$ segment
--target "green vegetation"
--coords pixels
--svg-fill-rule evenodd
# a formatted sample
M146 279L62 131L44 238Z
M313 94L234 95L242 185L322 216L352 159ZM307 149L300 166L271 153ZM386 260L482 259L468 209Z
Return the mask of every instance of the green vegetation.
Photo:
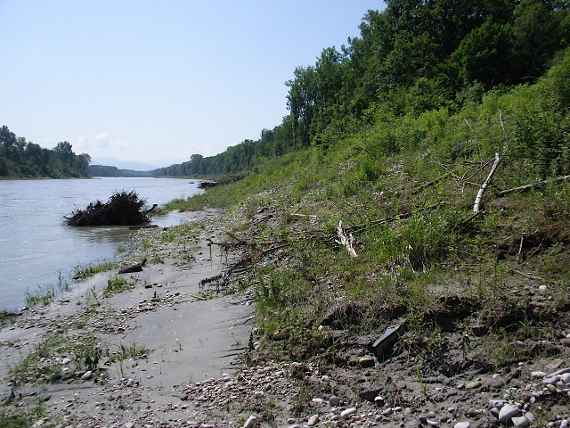
M133 343L126 345L120 344L118 351L114 353L111 357L111 361L115 362L118 361L124 361L130 359L142 359L147 358L148 354L150 353L150 349L143 345L139 345L135 343Z
M116 262L108 261L100 263L83 267L78 266L74 271L72 277L76 280L84 280L93 276L99 273L109 271L117 268L118 264Z
M75 370L94 370L98 368L99 362L106 352L99 345L96 337L92 335L84 335L73 337L62 334L51 334L35 347L36 348L14 367L10 371L10 375L15 384L32 383L59 382L66 374L60 360L64 355L70 359L70 366Z
M179 176L214 176L244 171L255 173L261 162L311 146L320 146L324 149L338 145L345 137L368 127L382 114L387 122L404 115L415 118L426 112L444 110L452 114L473 103L479 102L484 93L494 88L502 90L513 85L531 83L543 74L557 53L570 43L570 18L567 1L526 0L518 2L505 0L480 2L440 0L429 2L414 0L389 0L384 11L369 11L360 23L360 36L350 39L339 49L325 48L312 66L296 68L292 79L287 84L289 113L280 125L263 131L257 141L247 140L215 156L206 157L196 154L187 162L154 171L156 175ZM383 143L385 151L393 150L388 128ZM421 135L407 135L425 145Z
M107 285L103 292L104 297L110 297L114 295L125 291L130 289L134 287L131 283L122 277L116 276L108 280Z
M28 410L26 410L21 408L8 410L4 409L0 409L0 427L5 428L28 428L32 427L35 421L46 417L47 413L45 407L39 404Z
M9 312L4 310L0 310L0 328L13 322L17 316L15 313Z
M248 175L237 183L218 186L186 201L176 201L176 208L229 207L231 217L243 222L234 229L250 242L250 257L266 257L267 245L284 245L286 255L259 264L243 286L254 285L258 324L275 352L296 359L329 352L331 340L319 327L336 305L352 305L334 320L335 326L359 335L382 331L391 322L405 318L408 332L398 345L416 357L421 379L434 363L445 361L443 355L450 346L445 330L460 325L473 342L459 346L464 356L495 367L531 359L557 351L536 345L537 341L550 337L551 321L568 308L568 248L570 224L570 182L565 179L502 195L499 191L570 175L570 49L542 55L552 59L550 67L541 78L522 79L498 73L498 82L482 80L451 95L434 91L452 104L425 103L428 92L418 91L416 85L397 89L398 97L388 90L367 106L364 120L327 141L336 117L319 133L309 130L309 144L278 157L258 159ZM500 162L482 199L482 212L473 213L474 199L498 155ZM547 284L548 295L552 297L552 313L535 311L538 284ZM343 245L336 243L339 220L346 235L352 234L357 257L351 257ZM524 62L518 64L532 76L542 67ZM549 13L567 17L568 9L556 8ZM520 2L520 6L532 4L545 12L542 2ZM472 331L484 332L485 338L473 337Z
M46 306L53 302L57 295L59 295L64 292L69 291L71 284L66 280L60 271L58 274L58 282L54 285L40 285L34 291L27 290L25 297L25 304L29 307L40 305Z
M22 178L45 177L54 178L87 177L90 158L88 154L76 155L72 150L70 142L59 142L53 150L45 149L36 144L27 141L22 137L18 137L5 126L1 126L0 131L0 177L11 178Z

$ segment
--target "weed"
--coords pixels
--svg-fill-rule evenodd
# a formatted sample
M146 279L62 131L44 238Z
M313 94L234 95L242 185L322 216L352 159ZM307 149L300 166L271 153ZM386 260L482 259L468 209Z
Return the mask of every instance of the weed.
M135 343L130 343L132 344L126 345L120 344L118 351L114 353L111 359L114 362L127 360L130 359L142 359L147 358L148 354L150 353L150 349L143 345L139 345Z
M106 261L108 262L104 262L84 267L76 267L72 275L73 279L78 280L84 280L93 276L99 273L109 271L114 269L118 266L116 262Z
M116 277L111 278L107 281L107 285L103 292L104 297L110 297L118 293L120 293L130 289L135 286L124 278L119 276L114 276Z

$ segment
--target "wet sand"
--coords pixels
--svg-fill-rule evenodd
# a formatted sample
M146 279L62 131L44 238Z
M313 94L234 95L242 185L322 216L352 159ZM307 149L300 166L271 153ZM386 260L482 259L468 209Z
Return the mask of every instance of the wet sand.
M66 422L98 426L144 421L152 424L178 417L186 419L198 417L197 411L190 406L179 406L183 385L222 375L232 371L236 358L247 345L251 326L252 308L234 296L201 299L200 280L223 272L225 259L216 246L212 246L212 258L206 239L217 235L221 232L212 228L220 212L205 212L191 215L189 221L209 222L192 247L192 262L182 264L173 259L147 266L142 273L124 275L136 284L134 288L109 298L100 298L96 315L89 318L83 329L75 330L75 334L93 334L110 349L136 344L150 350L146 359L130 359L107 366L107 383L94 383L93 379L83 380L79 374L67 380L57 383L13 387L7 383L9 370L25 357L48 334L57 333L58 329L74 325L85 313L88 293L100 294L112 273L102 273L77 286L76 290L48 307L32 309L17 319L14 325L0 330L0 347L3 357L0 361L0 395L5 398L11 393L29 395L30 400L40 398L48 403L49 419L63 418Z

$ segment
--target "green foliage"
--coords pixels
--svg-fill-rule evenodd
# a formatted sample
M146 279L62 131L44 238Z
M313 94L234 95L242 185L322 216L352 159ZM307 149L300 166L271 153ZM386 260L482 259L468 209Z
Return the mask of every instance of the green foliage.
M241 171L255 173L266 160L315 145L329 147L338 144L345 137L367 127L381 111L387 124L378 143L385 153L394 153L395 132L406 132L403 128L396 131L389 128L388 122L406 116L415 117L442 108L454 113L472 101L479 102L484 92L494 88L533 82L544 73L558 52L569 44L570 14L567 3L537 0L485 2L437 0L428 2L401 0L389 0L384 11L369 11L360 23L360 37L351 38L341 49L324 48L314 65L295 68L292 79L286 83L288 88L287 103L290 112L276 128L262 131L258 141L247 140L215 156L205 157L195 154L188 162L154 171L158 175L185 176L215 176ZM418 140L422 136L415 134L408 137ZM561 94L561 98L567 103L568 95ZM568 76L559 75L560 81Z
M42 148L38 145L27 141L22 137L18 137L5 126L1 126L0 131L0 177L15 178L49 177L51 178L84 177L88 176L88 167L91 159L88 154L76 155L72 150L71 144L67 142L61 142L52 150Z
M102 294L106 297L110 297L114 295L125 291L132 288L132 284L130 284L124 277L116 276L108 280L107 285Z
M76 280L84 280L89 278L99 273L109 271L114 269L118 266L116 262L107 261L109 262L104 262L96 264L83 267L78 266L74 271L72 277Z

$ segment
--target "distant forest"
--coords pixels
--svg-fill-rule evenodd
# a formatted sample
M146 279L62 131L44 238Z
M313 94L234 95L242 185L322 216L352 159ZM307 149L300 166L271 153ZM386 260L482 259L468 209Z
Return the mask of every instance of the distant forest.
M259 161L281 155L310 145L331 146L344 135L369 127L372 118L382 111L399 116L409 115L417 116L428 110L446 109L451 113L456 112L469 103L481 101L483 95L490 90L500 91L514 85L532 83L546 71L557 53L570 45L570 1L566 0L388 0L384 11L369 11L361 21L359 37L349 38L346 45L324 49L313 65L295 69L291 80L285 83L288 87L287 104L289 112L277 127L262 130L259 140L246 140L215 156L192 155L190 161L153 171L157 176L213 176L252 170Z
M29 142L23 137L18 137L5 126L1 126L0 131L0 177L11 178L32 178L45 177L54 178L87 177L90 158L88 154L75 154L72 149L72 145L68 142L58 142L54 149L45 149L36 144Z

